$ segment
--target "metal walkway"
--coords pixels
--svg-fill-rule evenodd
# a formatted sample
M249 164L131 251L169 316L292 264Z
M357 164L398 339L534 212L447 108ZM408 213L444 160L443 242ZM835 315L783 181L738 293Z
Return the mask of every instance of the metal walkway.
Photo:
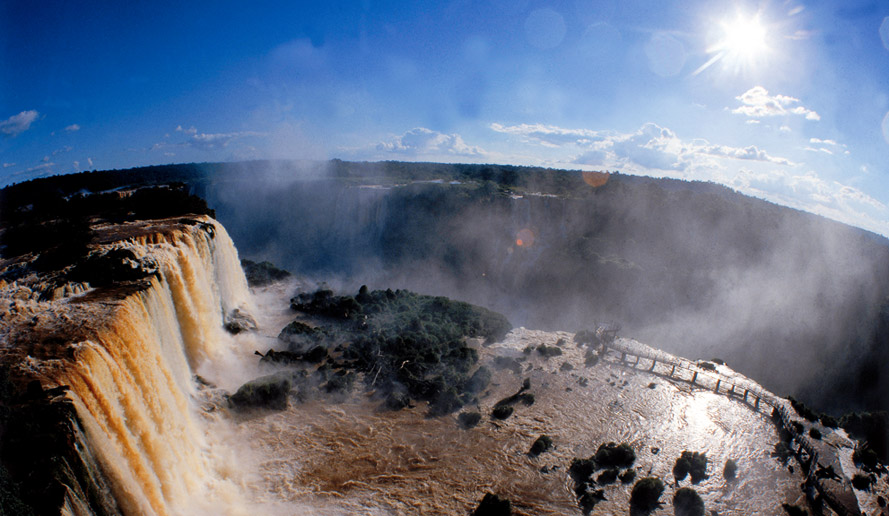
M610 353L618 354L622 363L632 368L704 388L742 402L759 414L767 407L772 409L771 415L778 415L782 428L792 436L791 447L795 457L806 474L806 485L813 486L832 510L841 516L860 516L861 512L850 481L845 475L838 455L833 447L823 444L816 444L810 437L798 431L794 423L803 418L795 418L796 413L788 401L764 390L755 383L727 377L714 370L705 369L694 362L650 349L641 349L619 340L603 343L601 354L603 358ZM818 472L827 472L832 470L838 478L819 478Z

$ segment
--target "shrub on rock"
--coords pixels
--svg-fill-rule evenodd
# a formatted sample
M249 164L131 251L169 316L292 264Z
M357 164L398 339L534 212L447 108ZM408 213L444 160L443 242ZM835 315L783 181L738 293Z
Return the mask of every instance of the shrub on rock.
M599 467L627 468L632 466L635 462L636 456L634 451L630 445L626 443L617 444L613 442L611 442L600 445L596 453L593 458Z
M698 493L689 487L683 487L676 491L673 498L673 503L675 516L704 516L704 502Z
M683 451L681 456L677 459L673 469L673 474L677 482L678 481L684 480L687 475L691 475L692 483L696 484L707 477L706 472L707 458L705 453Z
M663 492L665 487L662 481L655 477L647 477L638 481L633 487L631 494L630 503L633 508L644 511L650 511L655 509L660 505L659 499Z

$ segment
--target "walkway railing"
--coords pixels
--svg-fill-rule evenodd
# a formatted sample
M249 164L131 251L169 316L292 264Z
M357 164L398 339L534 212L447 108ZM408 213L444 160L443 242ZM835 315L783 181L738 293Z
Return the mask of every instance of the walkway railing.
M652 363L643 371L668 377L677 381L682 381L705 388L712 388L715 393L722 394L734 399L739 399L759 413L761 404L771 407L780 419L782 428L788 432L799 445L794 455L799 463L807 472L806 483L814 486L827 502L830 507L841 516L861 516L860 511L848 478L844 474L840 483L845 500L839 497L835 489L825 485L817 474L820 456L810 438L799 431L791 412L787 407L789 402L766 391L751 382L741 382L737 379L730 378L714 370L705 369L694 362L650 349L638 349L618 340L603 343L603 356L610 351L619 352L621 363L629 363L635 370L643 359ZM827 466L839 465L839 457L828 450ZM660 364L665 371L668 367L670 372L659 372L655 370ZM680 375L684 372L692 378L684 378ZM713 386L707 387L706 382Z

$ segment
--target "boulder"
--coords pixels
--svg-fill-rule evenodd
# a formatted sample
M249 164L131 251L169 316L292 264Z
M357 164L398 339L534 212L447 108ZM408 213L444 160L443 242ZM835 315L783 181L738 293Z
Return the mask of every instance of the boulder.
M233 405L238 408L265 408L275 410L284 410L287 406L287 398L292 388L293 382L292 373L282 372L252 380L242 385L230 399Z

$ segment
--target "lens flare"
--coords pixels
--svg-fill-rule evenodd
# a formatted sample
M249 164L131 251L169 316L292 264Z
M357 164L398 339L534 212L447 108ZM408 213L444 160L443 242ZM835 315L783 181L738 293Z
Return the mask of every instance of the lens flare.
M523 228L517 232L515 242L518 247L524 248L528 248L533 246L535 241L535 235L533 231L527 228Z
M582 177L585 183L593 187L597 188L604 185L608 182L610 176L610 172L584 171L582 173Z

